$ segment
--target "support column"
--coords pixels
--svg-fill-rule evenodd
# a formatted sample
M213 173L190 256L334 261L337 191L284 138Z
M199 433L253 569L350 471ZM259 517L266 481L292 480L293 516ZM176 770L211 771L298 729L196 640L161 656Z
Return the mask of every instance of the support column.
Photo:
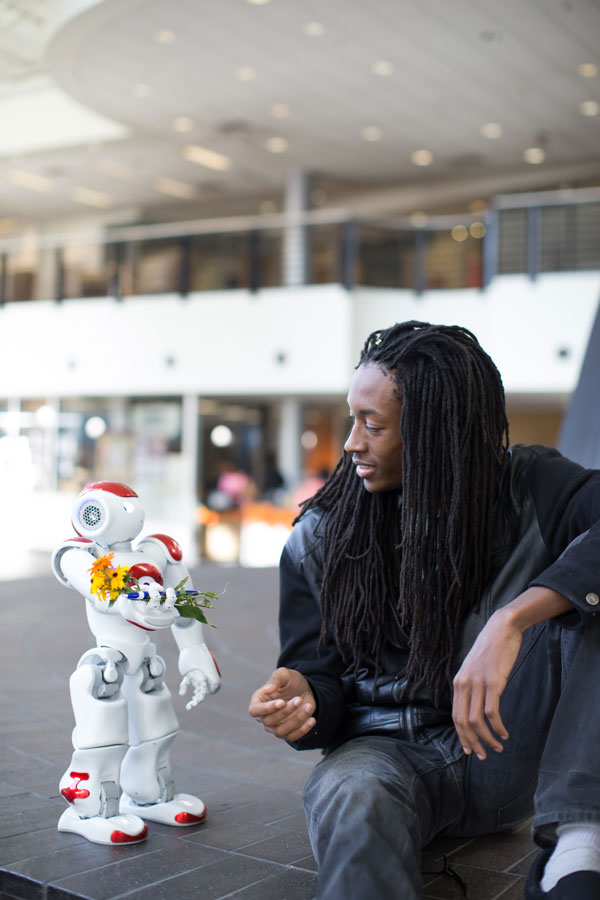
M306 284L307 279L307 227L301 223L301 217L308 207L308 175L303 169L294 169L288 172L285 187L285 214L289 221L284 230L283 267L283 284L288 287Z
M292 490L302 481L302 448L301 443L302 411L300 402L294 398L286 398L281 402L279 414L279 429L277 449L277 465L284 479L286 490Z
M192 565L198 561L200 553L198 542L198 525L196 519L196 512L198 504L197 490L198 486L197 482L200 465L199 416L198 410L199 400L197 394L185 394L182 399L182 440L181 455L182 459L181 470L181 499L182 525L187 535L187 546L185 550L185 557L186 565Z

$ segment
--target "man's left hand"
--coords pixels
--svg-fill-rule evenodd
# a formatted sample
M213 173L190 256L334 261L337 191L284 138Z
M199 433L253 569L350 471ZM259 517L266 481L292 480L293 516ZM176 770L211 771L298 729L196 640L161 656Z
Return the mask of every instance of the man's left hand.
M465 754L470 755L473 751L480 760L487 758L484 744L497 752L502 752L503 746L499 739L507 740L509 736L501 718L499 708L500 698L516 660L522 643L522 632L502 610L498 610L491 617L477 638L453 681L453 720Z

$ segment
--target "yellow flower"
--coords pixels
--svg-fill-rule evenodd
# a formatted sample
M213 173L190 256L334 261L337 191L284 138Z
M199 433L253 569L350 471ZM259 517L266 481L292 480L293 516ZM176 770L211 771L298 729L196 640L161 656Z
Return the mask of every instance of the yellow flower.
M123 566L118 566L117 569L112 569L106 572L106 578L107 584L111 592L115 591L119 591L126 586L126 581L129 571L127 567Z
M95 594L97 593L101 593L104 588L105 584L105 579L104 575L97 574L92 577L91 582L91 586L90 591Z

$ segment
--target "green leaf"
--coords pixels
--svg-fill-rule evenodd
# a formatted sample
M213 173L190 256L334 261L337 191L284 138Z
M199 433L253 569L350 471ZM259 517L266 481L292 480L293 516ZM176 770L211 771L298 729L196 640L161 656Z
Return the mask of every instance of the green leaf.
M189 576L186 576L183 580L176 585L174 589L176 593L177 593L184 588L183 587L189 579Z
M179 612L180 616L188 618L193 618L202 623L216 628L213 623L208 620L199 606L195 602L186 602L177 603L176 601L175 606Z

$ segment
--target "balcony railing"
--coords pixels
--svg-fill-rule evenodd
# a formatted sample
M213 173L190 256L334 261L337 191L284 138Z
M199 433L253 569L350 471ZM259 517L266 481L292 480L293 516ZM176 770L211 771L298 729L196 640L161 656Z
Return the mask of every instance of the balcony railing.
M539 273L600 269L600 188L498 197L479 221L473 216L432 217L417 227L408 220L380 222L351 219L344 211L313 211L293 220L285 214L108 229L105 233L44 236L0 241L0 302L111 296L121 300L125 296L172 293L185 297L192 292L241 288L252 291L282 285L340 283L351 289L358 285L423 290L470 287L485 288L497 274L525 273L534 279ZM287 241L291 228L302 232L302 241ZM297 249L290 258L290 245Z

